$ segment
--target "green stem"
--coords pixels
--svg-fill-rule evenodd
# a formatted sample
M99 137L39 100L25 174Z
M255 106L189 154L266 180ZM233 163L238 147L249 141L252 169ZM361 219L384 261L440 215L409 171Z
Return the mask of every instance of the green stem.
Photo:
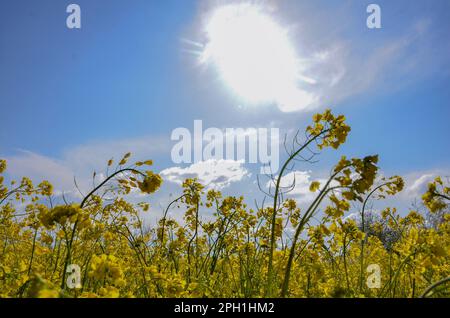
M363 233L364 234L362 239L361 240L360 263L360 293L364 292L363 291L364 269L364 250L366 238L365 235L365 210L367 203L369 199L376 191L385 186L394 182L387 182L376 187L367 195L363 203L362 209L361 212L361 229Z
M288 261L285 272L284 279L282 287L281 297L286 297L287 292L289 285L290 273L295 253L296 244L301 233L304 227L311 217L326 195L332 190L339 187L328 188L331 182L336 176L340 171L337 171L330 177L324 187L308 209L305 214L297 228L290 250Z
M428 296L428 295L432 290L445 283L450 281L450 276L449 276L429 286L423 293L420 297L420 298L424 298Z
M37 234L38 232L38 228L36 228L35 231L33 239L32 250L30 260L29 266L28 270L27 275L31 275L30 274L32 267L32 266L34 255L36 243Z
M283 175L289 164L293 159L311 143L324 134L330 130L328 129L323 131L309 140L289 157L285 162L282 167L278 176L275 189L273 204L273 210L271 220L271 225L270 244L268 266L268 274L266 288L265 292L265 296L268 297L272 296L273 270L273 255L275 247L275 226L276 220L278 199L280 187L280 183Z
M80 209L84 209L83 208L89 198L104 185L117 175L124 172L133 172L141 175L145 177L145 174L138 170L131 168L125 168L117 171L108 177L96 187L85 196L80 204ZM67 267L71 259L73 243L79 219L77 219L72 230L72 231L69 243L67 246L66 256L62 276L61 289L64 289L66 274Z

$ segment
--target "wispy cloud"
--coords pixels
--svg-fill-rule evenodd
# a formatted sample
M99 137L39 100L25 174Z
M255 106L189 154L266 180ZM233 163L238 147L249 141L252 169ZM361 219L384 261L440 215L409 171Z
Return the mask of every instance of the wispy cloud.
M263 8L285 27L296 51L300 66L295 91L301 93L291 94L287 92L283 95L293 100L275 101L281 112L293 112L314 110L324 105L335 105L349 98L369 91L376 92L393 88L398 89L412 81L417 81L425 75L440 69L438 60L432 54L428 40L433 22L425 15L413 16L405 25L398 28L392 36L379 36L385 29L370 31L373 33L363 33L367 26L353 16L353 8L348 7L348 3L338 10L307 2L281 3L265 0L256 2L247 2ZM215 1L205 0L200 7L200 21L207 21L216 7L223 5ZM197 25L198 34L191 35L197 40L191 42L204 47L205 41L204 26Z
M59 190L66 190L73 189L74 183L74 175L73 171L64 161L44 156L39 154L24 150L20 150L16 155L7 157L8 167L7 172L11 177L18 178L26 176L35 181L46 179L56 186Z
M433 176L435 175L426 173L416 178L410 178L413 180L409 180L409 184L406 189L406 192L411 195L418 195L423 192L424 192L425 189L427 184L435 177Z
M107 161L111 158L115 158L117 163L126 152L133 152L133 160L153 159L158 156L164 153L168 153L170 145L167 142L167 138L145 136L136 138L90 142L66 149L62 153L58 158L51 157L25 150L19 150L16 154L4 157L8 162L8 167L7 172L10 177L18 179L23 176L26 176L37 182L44 179L49 181L54 185L56 192L75 193L79 192L75 186L74 180L76 179L78 187L83 191L91 188L93 172L97 171L96 181L99 182L102 177L102 172L106 167Z
M394 87L402 88L398 80L408 74L407 78L413 78L420 79L421 67L427 46L419 45L421 41L429 33L429 24L419 20L403 33L391 38L386 39L376 47L365 41L347 41L338 33L331 37L328 32L322 35L323 30L314 30L308 27L307 31L317 35L314 37L308 36L304 42L298 44L305 48L303 63L306 76L314 80L313 82L302 84L309 93L316 97L315 101L305 108L310 109L318 108L322 105L336 104L349 98L370 91L374 93ZM320 41L327 33L328 35L326 44ZM293 111L305 109L304 105L300 105ZM299 42L302 42L302 34L299 34ZM394 80L397 85L388 85ZM428 60L428 64L432 62Z

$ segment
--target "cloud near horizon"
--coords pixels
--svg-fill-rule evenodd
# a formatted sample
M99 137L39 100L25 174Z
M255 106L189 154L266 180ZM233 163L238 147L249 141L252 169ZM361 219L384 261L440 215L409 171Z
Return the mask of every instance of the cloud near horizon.
M99 182L102 177L101 171L105 170L109 159L114 158L116 165L126 152L132 152L132 160L136 161L141 160L153 159L169 152L170 146L166 138L161 137L143 136L141 137L114 140L96 141L89 142L65 149L58 158L47 156L27 150L18 150L15 154L1 157L7 160L8 167L6 172L9 177L14 179L18 179L24 176L30 177L35 182L39 182L42 180L47 180L53 184L56 193L79 193L75 186L75 179L79 188L84 192L92 187L92 177L94 172L97 172L96 181Z
M219 190L228 187L233 183L238 182L252 175L244 166L244 160L239 160L209 159L209 160L197 162L185 168L177 167L177 166L165 169L160 172L161 176L168 181L180 184L187 178L197 178L208 189L215 189Z

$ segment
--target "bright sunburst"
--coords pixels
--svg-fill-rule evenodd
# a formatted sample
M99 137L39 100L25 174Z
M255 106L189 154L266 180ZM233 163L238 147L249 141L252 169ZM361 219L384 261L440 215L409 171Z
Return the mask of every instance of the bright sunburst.
M213 63L217 68L223 81L240 97L251 103L259 103L276 102L283 111L299 110L299 104L308 105L313 101L312 96L297 87L300 69L296 53L288 38L288 33L257 5L245 4L222 6L213 11L206 25L207 43L201 55L201 62L206 63Z

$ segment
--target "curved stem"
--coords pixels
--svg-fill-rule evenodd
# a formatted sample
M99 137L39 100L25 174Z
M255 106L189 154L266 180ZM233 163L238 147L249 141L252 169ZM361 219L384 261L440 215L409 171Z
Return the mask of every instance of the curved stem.
M278 176L275 189L273 205L273 210L271 220L271 225L270 244L268 266L268 273L266 290L265 292L266 296L271 296L272 292L273 268L273 256L275 245L275 226L276 220L278 199L281 179L290 162L302 151L311 143L318 138L330 130L331 129L326 129L319 134L315 136L309 140L289 157L285 162L282 167Z
M366 237L365 236L365 209L368 201L371 196L377 191L381 188L389 184L394 183L392 182L388 182L380 185L374 188L366 197L363 203L362 209L361 212L361 229L364 235L362 239L361 240L360 263L360 292L362 293L363 288L363 284L364 270L363 272L364 264L364 250Z
M421 298L425 298L432 290L445 283L449 281L450 281L450 276L449 276L429 286L423 293L420 297Z
M296 244L301 233L304 227L309 220L312 216L319 205L329 192L340 187L336 187L328 188L330 183L336 176L340 171L338 171L331 176L328 180L324 187L308 209L305 214L297 228L290 250L287 266L286 267L284 279L282 287L281 297L285 297L289 286L290 273L294 257Z
M30 261L27 274L30 275L32 267L32 266L34 255L36 244L37 235L38 231L38 228L36 227L33 239L32 250L30 258Z
M0 205L11 195L19 191L23 186L24 185L21 185L16 188L7 193L0 202Z
M86 203L88 198L91 196L104 185L118 174L124 172L133 172L141 175L145 177L146 175L140 171L132 168L125 168L117 171L108 177L96 187L85 196L80 204L80 208L83 208L85 203Z
M161 246L163 246L164 242L164 235L166 219L169 208L170 210L171 205L178 201L184 197L188 195L188 194L185 193L177 198L171 202L170 202L165 211L163 217L162 225L161 240Z
M442 198L450 201L450 197L447 196L443 194L436 192L434 192L434 195L438 197L441 197Z
M393 283L395 287L396 284L396 282L398 278L403 267L412 255L413 256L416 252L417 251L413 251L413 252L406 256L401 262L397 270L394 275L393 280L394 281L391 280L384 285L380 293L380 296L383 296L385 291L385 288L388 287L390 292L391 288L391 286ZM395 296L395 288L394 289L394 294L390 297L394 298Z
M141 175L145 177L145 174L138 170L131 168L125 168L117 171L108 177L96 187L87 194L83 199L80 204L80 208L82 209L86 203L89 198L97 191L108 182L117 175L124 172L133 172ZM79 219L77 219L74 224L71 235L70 240L68 243L67 248L66 257L62 274L61 289L63 289L65 284L66 272L68 266L71 258L73 243Z

